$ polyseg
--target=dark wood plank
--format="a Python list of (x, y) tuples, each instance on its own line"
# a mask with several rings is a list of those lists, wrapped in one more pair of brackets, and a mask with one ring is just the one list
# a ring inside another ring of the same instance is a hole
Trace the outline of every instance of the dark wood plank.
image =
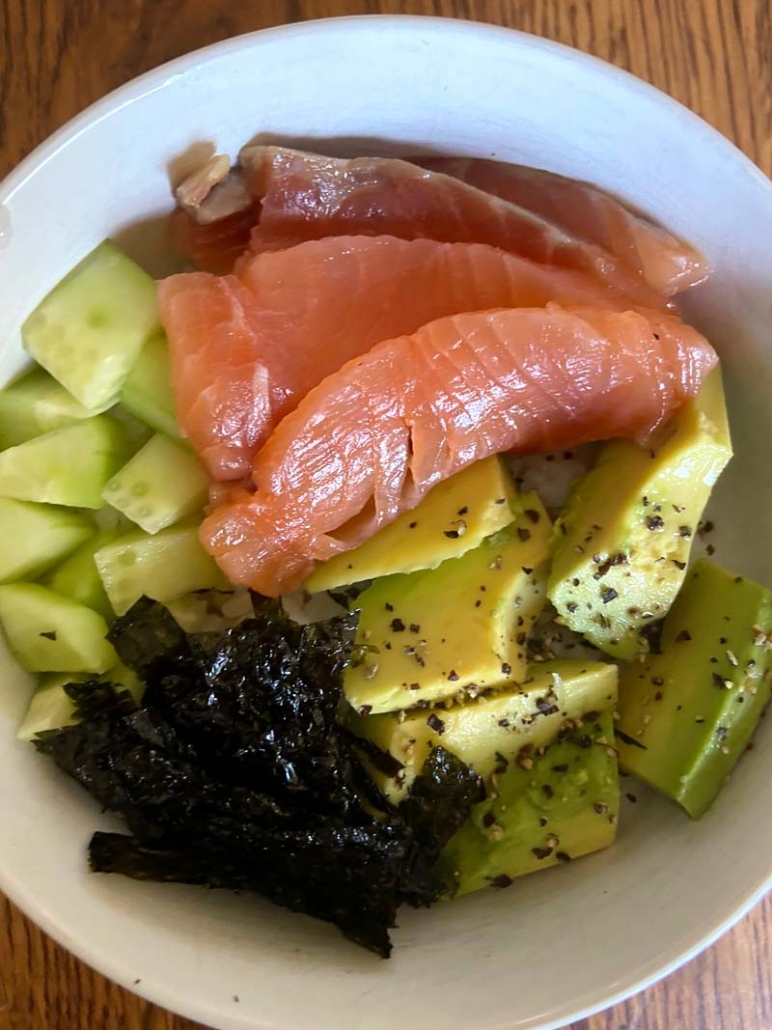
[[(768, 174), (772, 174), (772, 10), (769, 0), (537, 0), (257, 0), (249, 5), (213, 0), (87, 0), (0, 0), (0, 177), (37, 144), (78, 111), (114, 87), (168, 59), (233, 34), (297, 20), (335, 15), (373, 13), (442, 14), (508, 25), (578, 46), (647, 79), (699, 113), (740, 146)], [(712, 949), (660, 984), (598, 1016), (575, 1024), (572, 1030), (768, 1030), (772, 1023), (772, 900), (767, 900)], [(5, 900), (0, 899), (0, 1029), (5, 1030), (195, 1030), (194, 1024), (145, 1003), (102, 978), (59, 948)]]

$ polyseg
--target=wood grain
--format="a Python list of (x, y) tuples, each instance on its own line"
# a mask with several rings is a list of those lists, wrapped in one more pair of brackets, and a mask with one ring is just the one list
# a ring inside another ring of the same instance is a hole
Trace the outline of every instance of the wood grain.
[[(700, 114), (741, 147), (768, 175), (772, 174), (772, 5), (769, 0), (241, 0), (0, 0), (0, 177), (68, 118), (108, 91), (149, 68), (192, 49), (238, 33), (292, 21), (329, 16), (376, 13), (439, 14), (508, 25), (577, 46), (649, 80)], [(570, 1030), (770, 1030), (772, 1023), (772, 903), (769, 898), (720, 942), (661, 984), (612, 1009), (574, 1025)], [(195, 1030), (194, 1024), (149, 1005), (105, 980), (59, 948), (0, 896), (0, 1030)]]

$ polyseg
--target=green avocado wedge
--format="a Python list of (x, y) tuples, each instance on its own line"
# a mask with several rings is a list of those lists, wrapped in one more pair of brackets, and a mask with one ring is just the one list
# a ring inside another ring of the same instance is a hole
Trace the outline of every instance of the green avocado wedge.
[(732, 454), (720, 370), (714, 369), (700, 392), (662, 432), (664, 436), (647, 448), (627, 440), (614, 440), (603, 446), (595, 464), (574, 486), (562, 516), (556, 523), (548, 595), (566, 625), (615, 658), (630, 660), (649, 649), (644, 627), (667, 613), (683, 582), (694, 535), (713, 486)]
[(611, 845), (616, 837), (620, 794), (612, 715), (609, 710), (577, 727), (562, 729), (552, 743), (528, 761), (510, 764), (496, 779), (494, 796), (473, 808), (470, 818), (449, 841), (440, 859), (439, 872), (459, 895), (487, 887), (508, 887), (516, 877), (568, 861)]
[(508, 526), (462, 556), (444, 561), (436, 568), (378, 579), (356, 598), (360, 612), (355, 647), (364, 657), (350, 664), (344, 674), (344, 693), (349, 704), (358, 712), (377, 713), (409, 708), (421, 703), (435, 703), (451, 697), (474, 693), (525, 679), (527, 635), (545, 603), (546, 569), (551, 523), (536, 494), (521, 497), (522, 508)]
[(469, 700), (463, 704), (363, 716), (352, 712), (347, 722), (355, 734), (370, 741), (393, 757), (400, 768), (393, 771), (372, 770), (377, 785), (395, 802), (409, 789), (433, 747), (440, 746), (457, 756), (487, 781), (502, 762), (514, 761), (518, 755), (525, 756), (550, 742), (567, 720), (582, 719), (586, 713), (599, 712), (615, 707), (617, 698), (617, 668), (614, 664), (563, 658), (529, 665), (524, 681)]
[(304, 585), (311, 592), (334, 589), (345, 585), (395, 574), (406, 574), (435, 567), (452, 558), (457, 558), (477, 547), (488, 537), (507, 526), (520, 505), (513, 479), (502, 458), (496, 455), (474, 463), (432, 488), (416, 507), (403, 513), (357, 548), (334, 557), (319, 565)]
[(695, 564), (664, 625), (661, 642), (661, 654), (650, 655), (644, 663), (633, 663), (620, 673), (618, 739), (621, 767), (680, 804), (694, 819), (702, 815), (714, 801), (726, 778), (747, 746), (769, 697), (772, 672), (772, 592), (703, 559)]

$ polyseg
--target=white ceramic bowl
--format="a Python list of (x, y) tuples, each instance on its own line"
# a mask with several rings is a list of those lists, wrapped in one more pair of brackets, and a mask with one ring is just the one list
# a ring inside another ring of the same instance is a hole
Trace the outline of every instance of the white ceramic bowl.
[[(159, 68), (99, 102), (36, 151), (0, 188), (0, 375), (6, 379), (23, 362), (18, 330), (24, 317), (55, 282), (103, 237), (169, 210), (168, 164), (195, 142), (210, 140), (231, 153), (256, 132), (294, 141), (330, 140), (338, 152), (429, 150), (496, 157), (545, 167), (598, 183), (622, 195), (703, 249), (715, 266), (715, 278), (688, 298), (689, 314), (721, 349), (737, 455), (715, 498), (717, 559), (740, 572), (772, 583), (770, 441), (772, 437), (772, 187), (730, 143), (664, 95), (608, 65), (562, 47), (507, 30), (447, 20), (382, 18), (309, 23), (227, 41)], [(342, 940), (335, 930), (254, 899), (177, 886), (147, 885), (86, 872), (85, 847), (92, 829), (107, 822), (88, 797), (13, 735), (28, 696), (28, 684), (6, 659), (0, 675), (0, 887), (53, 936), (107, 976), (169, 1008), (219, 1028), (389, 1029), (555, 1027), (596, 1010), (654, 981), (709, 943), (760, 898), (770, 883), (772, 839), (772, 725), (762, 726), (755, 753), (745, 758), (712, 812), (694, 825), (675, 808), (642, 792), (639, 805), (625, 807), (617, 845), (605, 853), (519, 881), (508, 891), (477, 894), (426, 912), (403, 911), (393, 959), (383, 963)]]

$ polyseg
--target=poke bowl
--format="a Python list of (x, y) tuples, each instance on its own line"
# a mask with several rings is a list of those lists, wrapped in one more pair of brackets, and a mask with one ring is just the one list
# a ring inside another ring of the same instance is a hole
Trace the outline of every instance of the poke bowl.
[[(772, 230), (772, 187), (760, 172), (721, 136), (675, 102), (626, 74), (578, 52), (513, 31), (443, 19), (375, 17), (323, 21), (261, 32), (220, 43), (150, 72), (99, 102), (42, 145), (0, 187), (0, 381), (8, 383), (28, 365), (30, 315), (65, 276), (109, 236), (153, 276), (162, 277), (174, 266), (159, 232), (175, 205), (172, 190), (192, 152), (236, 156), (247, 141), (342, 157), (481, 158), (538, 168), (601, 188), (694, 247), (712, 267), (710, 278), (678, 297), (682, 314), (715, 348), (720, 358), (734, 455), (711, 494), (699, 543), (738, 580), (772, 585), (772, 550), (768, 542), (772, 486), (767, 450), (772, 431), (771, 267), (766, 253)], [(699, 820), (633, 779), (623, 781), (618, 830), (612, 845), (574, 862), (559, 861), (550, 869), (424, 909), (401, 907), (388, 962), (357, 948), (330, 927), (251, 894), (91, 873), (86, 856), (93, 831), (121, 831), (121, 824), (17, 734), (29, 704), (32, 682), (5, 649), (0, 680), (0, 804), (5, 820), (0, 842), (0, 889), (67, 948), (112, 979), (165, 1007), (214, 1027), (239, 1028), (416, 1027), (433, 1020), (448, 1028), (555, 1028), (621, 999), (671, 971), (713, 940), (761, 898), (772, 882), (768, 724), (760, 723), (753, 744), (710, 806), (691, 802)], [(72, 456), (73, 466), (89, 467), (94, 442)]]

